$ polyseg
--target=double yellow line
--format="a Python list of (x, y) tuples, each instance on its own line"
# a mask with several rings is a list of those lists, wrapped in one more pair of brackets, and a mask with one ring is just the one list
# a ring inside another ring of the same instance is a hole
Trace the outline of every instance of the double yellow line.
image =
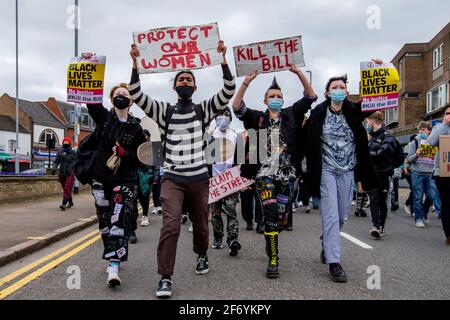
[[(57, 250), (42, 258), (37, 260), (0, 279), (0, 288), (18, 278), (24, 274), (34, 269), (40, 265), (45, 263), (50, 260), (52, 261), (43, 266), (2, 290), (0, 292), (0, 300), (4, 299), (40, 276), (64, 262), (76, 254), (85, 249), (100, 239), (101, 237), (98, 230), (96, 230), (76, 240)], [(76, 245), (77, 247), (57, 258), (60, 255)], [(138, 213), (142, 214), (142, 209), (139, 205)]]
[[(32, 270), (38, 266), (58, 256), (76, 245), (77, 247), (68, 252), (56, 259), (50, 262), (4, 289), (0, 291), (0, 300), (5, 298), (39, 277), (43, 274), (59, 265), (81, 251), (94, 243), (100, 239), (99, 231), (96, 230), (80, 238), (36, 261), (29, 264), (6, 276), (0, 279), (0, 288), (4, 285), (14, 280), (24, 274)], [(77, 245), (83, 243), (78, 246)]]

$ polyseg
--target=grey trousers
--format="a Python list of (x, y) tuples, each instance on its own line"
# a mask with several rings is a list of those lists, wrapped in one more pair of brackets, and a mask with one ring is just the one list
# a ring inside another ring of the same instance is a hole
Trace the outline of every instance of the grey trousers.
[(323, 241), (323, 246), (327, 263), (340, 263), (341, 259), (341, 243), (340, 230), (348, 218), (348, 214), (353, 196), (354, 180), (354, 172), (341, 173), (337, 173), (327, 168), (323, 168), (322, 172), (320, 189), (321, 195), (320, 205), (322, 221)]

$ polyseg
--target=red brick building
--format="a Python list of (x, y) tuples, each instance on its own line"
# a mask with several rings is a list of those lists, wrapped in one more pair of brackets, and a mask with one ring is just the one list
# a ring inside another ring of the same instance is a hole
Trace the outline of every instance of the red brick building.
[(441, 118), (442, 108), (450, 102), (450, 22), (428, 43), (417, 43), (405, 44), (392, 60), (392, 63), (397, 67), (400, 77), (400, 95), (399, 108), (395, 109), (385, 110), (385, 122), (387, 126), (401, 141), (405, 143), (409, 140), (409, 136), (417, 131), (416, 127), (420, 121), (427, 120), (432, 120)]

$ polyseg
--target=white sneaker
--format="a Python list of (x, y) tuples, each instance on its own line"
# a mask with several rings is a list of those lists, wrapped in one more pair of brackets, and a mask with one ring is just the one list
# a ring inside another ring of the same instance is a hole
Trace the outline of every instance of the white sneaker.
[(303, 202), (301, 201), (299, 201), (298, 204), (299, 207), (302, 207), (303, 206)]
[(351, 206), (355, 206), (356, 204), (357, 203), (353, 200), (351, 203)]
[(423, 221), (418, 220), (418, 221), (415, 222), (415, 226), (418, 228), (424, 228), (425, 226), (423, 222)]
[(156, 207), (152, 210), (152, 214), (156, 214), (157, 212), (157, 208)]
[(110, 265), (108, 274), (107, 283), (108, 287), (113, 288), (114, 288), (121, 285), (121, 280), (119, 277), (119, 268), (116, 266), (111, 266)]
[(193, 225), (192, 222), (188, 230), (189, 232), (193, 232)]
[(411, 215), (411, 213), (410, 206), (405, 205), (404, 208), (405, 211), (407, 215)]
[(424, 224), (426, 225), (429, 225), (430, 223), (430, 222), (428, 218), (424, 220)]
[(147, 216), (142, 216), (141, 222), (141, 226), (148, 226), (149, 224), (149, 220)]
[(162, 214), (162, 207), (157, 207), (157, 214), (160, 215)]

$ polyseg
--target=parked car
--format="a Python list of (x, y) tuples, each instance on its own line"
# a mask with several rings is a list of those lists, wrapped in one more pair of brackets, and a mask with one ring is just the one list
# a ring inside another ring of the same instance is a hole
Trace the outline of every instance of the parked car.
[(46, 174), (46, 169), (41, 168), (39, 169), (32, 169), (26, 170), (20, 173), (20, 175), (35, 176), (41, 176)]

